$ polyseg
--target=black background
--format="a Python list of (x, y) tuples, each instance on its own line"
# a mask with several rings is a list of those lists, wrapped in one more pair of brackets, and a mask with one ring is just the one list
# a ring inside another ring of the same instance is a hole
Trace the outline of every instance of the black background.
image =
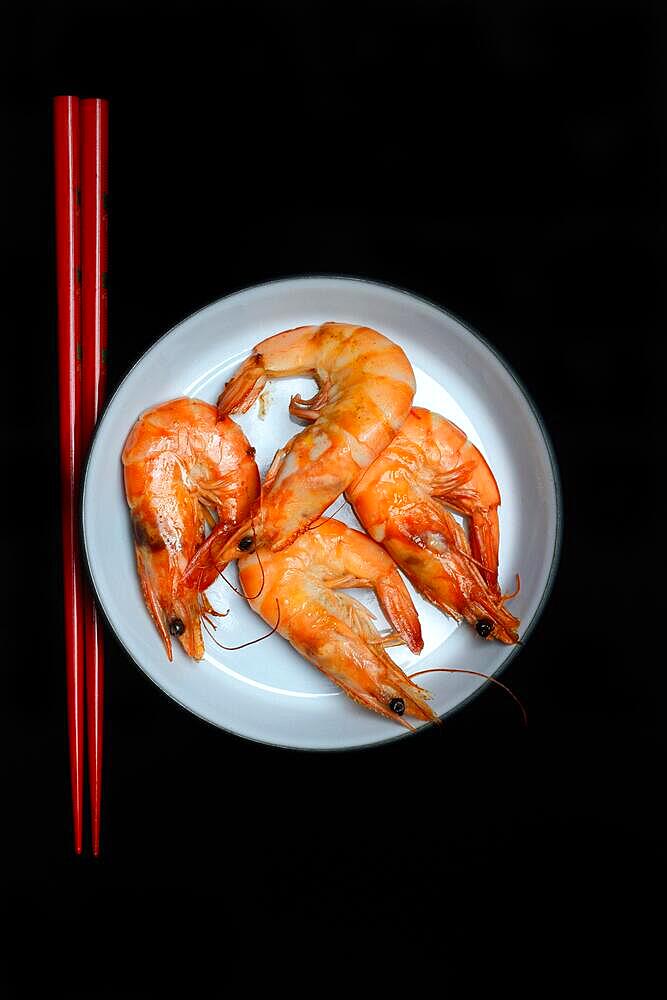
[[(4, 91), (10, 258), (4, 379), (11, 407), (4, 440), (10, 508), (7, 592), (5, 812), (10, 844), (4, 857), (9, 911), (24, 983), (40, 970), (53, 982), (68, 969), (70, 942), (79, 969), (95, 965), (98, 986), (128, 991), (162, 979), (190, 983), (203, 972), (221, 980), (241, 962), (248, 985), (265, 969), (289, 984), (309, 955), (319, 959), (320, 982), (360, 961), (380, 989), (407, 975), (417, 989), (434, 960), (442, 986), (462, 970), (471, 984), (483, 967), (519, 983), (530, 958), (541, 958), (549, 979), (581, 957), (587, 976), (645, 964), (654, 947), (650, 929), (659, 858), (662, 736), (658, 662), (665, 604), (649, 570), (656, 548), (664, 555), (659, 442), (653, 435), (660, 389), (657, 351), (665, 320), (663, 281), (666, 15), (660, 3), (413, 2), (409, 3), (237, 4), (54, 4), (13, 19), (5, 36)], [(51, 98), (61, 92), (111, 100), (110, 391), (154, 339), (194, 310), (240, 287), (290, 274), (354, 274), (409, 288), (463, 317), (497, 347), (529, 387), (554, 442), (565, 493), (564, 547), (550, 603), (524, 650), (503, 676), (529, 711), (527, 730), (509, 697), (489, 689), (443, 728), (378, 749), (323, 755), (274, 750), (226, 735), (181, 710), (158, 691), (107, 634), (106, 728), (102, 858), (72, 856), (67, 762), (59, 538)]]

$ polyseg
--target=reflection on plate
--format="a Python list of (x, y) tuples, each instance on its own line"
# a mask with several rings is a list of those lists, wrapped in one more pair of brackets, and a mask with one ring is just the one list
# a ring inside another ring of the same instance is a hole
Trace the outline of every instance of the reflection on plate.
[[(524, 639), (537, 620), (555, 574), (560, 538), (560, 497), (555, 459), (536, 409), (509, 368), (481, 338), (443, 310), (415, 296), (387, 286), (353, 279), (308, 277), (278, 281), (240, 291), (190, 316), (158, 341), (133, 367), (109, 402), (97, 431), (85, 472), (82, 513), (84, 546), (96, 594), (109, 622), (130, 656), (160, 688), (189, 710), (216, 725), (245, 737), (289, 748), (338, 749), (375, 744), (409, 735), (402, 727), (354, 704), (278, 635), (236, 652), (224, 652), (208, 640), (205, 660), (195, 663), (176, 646), (173, 664), (167, 661), (161, 640), (145, 608), (137, 579), (128, 511), (124, 494), (120, 457), (130, 427), (140, 412), (168, 399), (187, 394), (215, 403), (223, 385), (255, 343), (283, 329), (330, 320), (366, 324), (379, 330), (404, 348), (413, 366), (418, 387), (413, 403), (435, 410), (459, 425), (490, 463), (501, 492), (500, 583), (511, 591), (518, 571), (522, 590), (512, 603)], [(408, 584), (421, 619), (425, 648), (418, 658), (402, 646), (391, 649), (392, 658), (408, 673), (430, 667), (460, 667), (496, 676), (519, 648), (480, 640), (469, 627), (460, 627), (421, 598)], [(235, 416), (253, 445), (262, 476), (277, 449), (296, 432), (286, 407), (292, 394), (312, 395), (312, 382), (297, 378), (273, 382), (248, 414)], [(232, 612), (219, 621), (218, 638), (226, 645), (237, 645), (264, 633), (264, 623), (221, 580), (210, 590), (213, 605)], [(477, 692), (485, 681), (468, 675), (438, 673), (424, 679), (440, 716), (451, 712)], [(349, 506), (332, 505), (340, 519), (359, 528)], [(373, 592), (355, 591), (355, 596), (377, 611)]]

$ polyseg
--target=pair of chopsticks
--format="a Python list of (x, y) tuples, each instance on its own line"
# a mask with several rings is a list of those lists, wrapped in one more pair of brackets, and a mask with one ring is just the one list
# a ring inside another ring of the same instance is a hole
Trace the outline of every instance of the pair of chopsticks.
[(58, 318), (59, 427), (61, 470), (61, 493), (68, 726), (75, 852), (81, 854), (83, 843), (84, 760), (84, 703), (85, 699), (88, 743), (88, 763), (93, 855), (99, 855), (103, 720), (103, 632), (90, 587), (83, 577), (78, 524), (80, 472), (98, 417), (105, 388), (107, 327), (107, 252), (108, 102), (100, 99), (83, 99), (73, 96), (54, 97), (55, 235)]

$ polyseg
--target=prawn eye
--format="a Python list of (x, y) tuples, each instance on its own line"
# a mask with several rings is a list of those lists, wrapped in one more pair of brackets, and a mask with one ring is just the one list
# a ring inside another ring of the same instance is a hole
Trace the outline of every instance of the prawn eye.
[(483, 638), (487, 638), (493, 631), (493, 622), (486, 618), (482, 618), (477, 621), (475, 628), (478, 634)]
[(178, 636), (182, 635), (185, 631), (185, 626), (181, 618), (175, 617), (169, 623), (169, 631), (172, 636)]
[(252, 536), (245, 536), (240, 540), (238, 544), (238, 548), (242, 551), (249, 551), (253, 547), (254, 541)]
[(404, 714), (405, 710), (405, 703), (403, 699), (398, 697), (390, 699), (392, 700), (389, 703), (389, 708), (399, 716)]

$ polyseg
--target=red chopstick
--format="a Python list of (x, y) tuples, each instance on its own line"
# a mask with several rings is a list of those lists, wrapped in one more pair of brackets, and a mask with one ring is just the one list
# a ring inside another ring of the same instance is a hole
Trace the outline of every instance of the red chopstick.
[[(107, 312), (108, 158), (108, 102), (100, 99), (83, 99), (81, 103), (81, 223), (83, 371), (81, 424), (83, 453), (87, 453), (103, 400), (106, 381)], [(88, 749), (88, 769), (93, 855), (99, 856), (102, 775), (104, 652), (102, 625), (89, 584), (84, 587), (85, 609), (86, 716)]]
[(79, 100), (71, 96), (54, 97), (55, 234), (58, 319), (59, 429), (61, 472), (61, 515), (64, 575), (64, 603), (66, 654), (66, 681), (71, 785), (72, 793), (74, 848), (78, 855), (82, 850), (84, 741), (83, 735), (84, 647), (81, 564), (78, 538), (77, 511), (81, 448), (79, 413), (80, 409), (81, 383), (79, 199)]

